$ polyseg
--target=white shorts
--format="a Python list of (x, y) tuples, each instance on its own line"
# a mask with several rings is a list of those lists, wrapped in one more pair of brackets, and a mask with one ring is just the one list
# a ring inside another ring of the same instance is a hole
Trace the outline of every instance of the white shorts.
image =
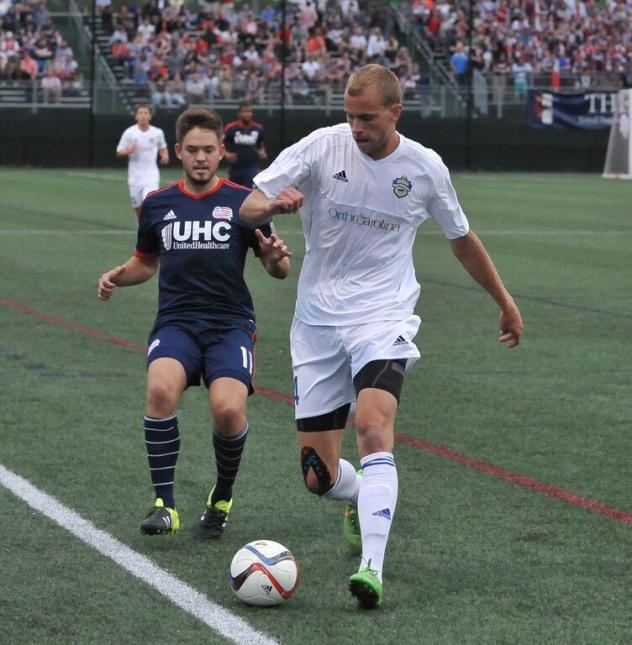
[(130, 200), (133, 208), (137, 208), (141, 206), (142, 202), (148, 193), (157, 190), (159, 187), (159, 181), (154, 183), (139, 185), (129, 185)]
[(333, 411), (346, 404), (354, 402), (356, 397), (352, 379), (368, 363), (376, 360), (399, 359), (406, 361), (407, 372), (420, 357), (420, 352), (412, 340), (418, 331), (421, 321), (418, 316), (412, 315), (401, 321), (388, 321), (347, 326), (323, 326), (309, 325), (294, 317), (290, 333), (291, 350), (294, 378), (295, 418), (299, 419), (317, 416)]

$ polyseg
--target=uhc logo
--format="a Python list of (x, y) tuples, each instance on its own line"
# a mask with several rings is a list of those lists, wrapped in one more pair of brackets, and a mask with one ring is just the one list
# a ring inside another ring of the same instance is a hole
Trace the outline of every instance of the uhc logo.
[(189, 221), (183, 222), (179, 221), (167, 224), (161, 231), (163, 244), (166, 251), (173, 249), (230, 249), (230, 237), (231, 223), (224, 221), (217, 222), (207, 221)]

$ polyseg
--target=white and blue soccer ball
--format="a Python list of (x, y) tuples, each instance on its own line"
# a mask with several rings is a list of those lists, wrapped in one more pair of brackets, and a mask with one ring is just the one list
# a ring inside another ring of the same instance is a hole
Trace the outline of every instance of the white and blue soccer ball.
[(299, 581), (299, 574), (298, 563), (290, 551), (280, 543), (269, 540), (259, 540), (248, 543), (238, 550), (231, 562), (230, 569), (230, 582), (235, 595), (242, 601), (250, 605), (263, 606), (269, 606), (281, 604), (290, 598), (295, 591)]

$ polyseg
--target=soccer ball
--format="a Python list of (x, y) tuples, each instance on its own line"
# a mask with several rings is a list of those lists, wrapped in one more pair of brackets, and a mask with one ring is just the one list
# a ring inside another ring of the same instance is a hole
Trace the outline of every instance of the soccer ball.
[(299, 579), (298, 570), (298, 564), (291, 552), (284, 546), (277, 542), (269, 540), (259, 540), (248, 543), (238, 550), (232, 560), (230, 567), (230, 582), (235, 595), (242, 601), (250, 605), (263, 606), (269, 606), (281, 604), (292, 596), (298, 584)]

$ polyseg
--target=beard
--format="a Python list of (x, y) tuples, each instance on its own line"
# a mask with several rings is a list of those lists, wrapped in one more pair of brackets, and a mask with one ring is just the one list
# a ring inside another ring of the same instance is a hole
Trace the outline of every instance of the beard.
[(203, 169), (204, 175), (197, 175), (193, 174), (193, 172), (185, 171), (186, 174), (191, 183), (200, 186), (202, 186), (210, 182), (213, 176), (213, 174), (210, 169)]

